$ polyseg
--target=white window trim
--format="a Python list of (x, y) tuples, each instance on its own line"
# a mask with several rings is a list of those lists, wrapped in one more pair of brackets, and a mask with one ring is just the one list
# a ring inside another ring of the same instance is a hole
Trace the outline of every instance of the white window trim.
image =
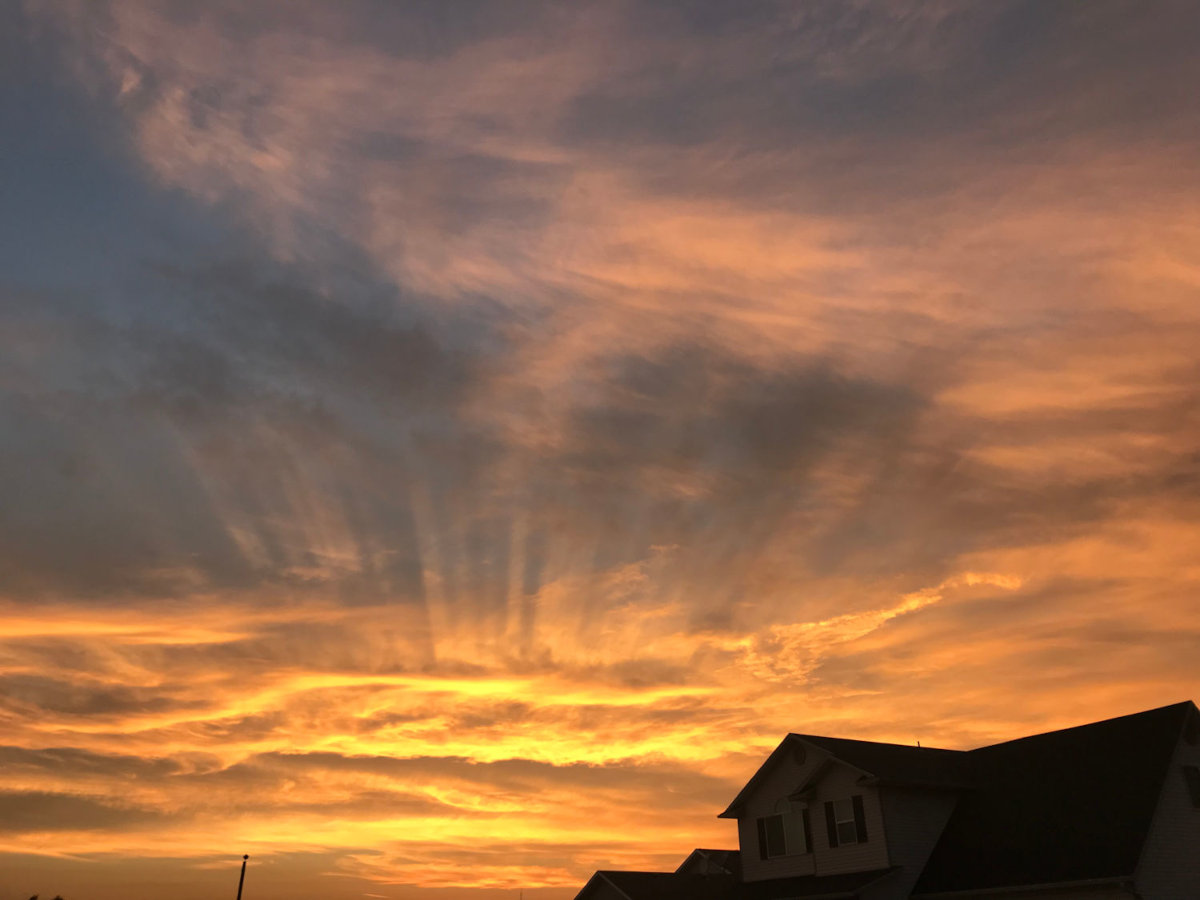
[[(838, 846), (854, 845), (858, 844), (858, 832), (854, 812), (853, 798), (847, 797), (838, 799), (833, 801), (834, 817), (835, 828), (838, 836)], [(843, 829), (845, 825), (849, 826), (850, 838), (843, 837)], [(847, 809), (847, 818), (842, 818), (843, 813), (838, 808), (844, 804)]]
[[(760, 843), (760, 859), (777, 859), (790, 855), (788, 846), (786, 822), (783, 813), (776, 812), (757, 818), (756, 826)], [(780, 852), (771, 853), (767, 822), (773, 819), (778, 819), (779, 836), (783, 845)]]

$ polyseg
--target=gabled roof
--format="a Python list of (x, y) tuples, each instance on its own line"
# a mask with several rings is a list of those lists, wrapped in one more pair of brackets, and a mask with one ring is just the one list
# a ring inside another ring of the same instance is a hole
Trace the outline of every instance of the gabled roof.
[(966, 768), (966, 753), (961, 751), (873, 742), (809, 735), (796, 735), (831, 754), (835, 758), (867, 773), (880, 783), (887, 784), (946, 788), (960, 788), (970, 785), (970, 776)]
[(1134, 874), (1176, 743), (1189, 716), (1198, 714), (1190, 701), (1154, 710), (980, 748), (966, 754), (977, 789), (962, 794), (913, 892), (918, 894), (1121, 877)]
[[(858, 770), (867, 778), (883, 784), (906, 785), (950, 789), (968, 787), (971, 779), (965, 769), (966, 752), (792, 733), (787, 735), (719, 817), (736, 819), (738, 811), (767, 773), (798, 745), (810, 744), (828, 753), (837, 760)], [(802, 789), (806, 786), (797, 784), (796, 789)]]
[(718, 818), (736, 818), (738, 811), (748, 796), (752, 793), (768, 772), (784, 758), (796, 744), (798, 736), (794, 734), (788, 734), (772, 752), (722, 813), (718, 814)]

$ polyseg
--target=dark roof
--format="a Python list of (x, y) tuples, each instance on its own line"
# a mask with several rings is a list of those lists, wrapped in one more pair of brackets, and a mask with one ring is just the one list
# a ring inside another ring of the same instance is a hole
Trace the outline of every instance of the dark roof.
[(1140, 713), (980, 748), (966, 754), (976, 789), (963, 792), (914, 890), (914, 894), (1131, 876), (1135, 870), (1176, 742), (1194, 706), (1190, 701)]
[(807, 742), (829, 753), (835, 758), (877, 778), (880, 783), (941, 788), (960, 788), (969, 784), (969, 776), (963, 771), (966, 752), (793, 733), (787, 735), (719, 817), (734, 818), (742, 804), (769, 770), (793, 748), (802, 742)]
[(632, 900), (736, 900), (740, 880), (731, 875), (684, 875), (676, 873), (606, 870), (597, 872), (595, 877), (605, 878)]
[(859, 891), (895, 870), (888, 869), (820, 876), (801, 876), (744, 883), (729, 875), (683, 875), (676, 873), (619, 871), (601, 871), (592, 876), (605, 878), (632, 900), (783, 900), (787, 898), (808, 898), (812, 900), (837, 900), (856, 897)]
[(966, 752), (960, 751), (845, 739), (802, 734), (794, 736), (816, 745), (836, 758), (877, 778), (881, 783), (903, 785), (955, 788), (969, 785), (970, 777), (966, 769)]
[(738, 900), (788, 900), (792, 898), (806, 898), (814, 900), (857, 897), (859, 891), (893, 872), (894, 867), (862, 872), (851, 872), (824, 876), (812, 875), (744, 883), (736, 896)]

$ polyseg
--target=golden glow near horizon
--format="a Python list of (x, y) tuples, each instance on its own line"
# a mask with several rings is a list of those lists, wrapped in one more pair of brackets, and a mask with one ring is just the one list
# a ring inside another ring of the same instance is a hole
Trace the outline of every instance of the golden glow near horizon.
[(695, 846), (734, 846), (732, 826), (714, 818), (788, 730), (962, 748), (1200, 696), (1200, 227), (1196, 222), (1200, 124), (1188, 86), (1200, 77), (1189, 10), (1128, 4), (753, 3), (415, 4), (32, 0), (0, 15), (0, 115), (16, 149), (0, 178), (34, 187), (7, 202), (0, 283), (0, 849), (5, 890), (108, 900), (136, 885), (189, 900), (224, 890), (249, 852), (248, 897), (570, 898), (595, 868), (672, 868)]

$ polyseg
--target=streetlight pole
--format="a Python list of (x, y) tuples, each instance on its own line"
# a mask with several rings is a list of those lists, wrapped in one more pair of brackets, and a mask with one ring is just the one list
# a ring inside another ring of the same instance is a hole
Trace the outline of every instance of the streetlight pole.
[(246, 863), (248, 859), (248, 854), (243, 855), (243, 860), (241, 868), (241, 872), (237, 894), (237, 900), (241, 900), (246, 868)]

